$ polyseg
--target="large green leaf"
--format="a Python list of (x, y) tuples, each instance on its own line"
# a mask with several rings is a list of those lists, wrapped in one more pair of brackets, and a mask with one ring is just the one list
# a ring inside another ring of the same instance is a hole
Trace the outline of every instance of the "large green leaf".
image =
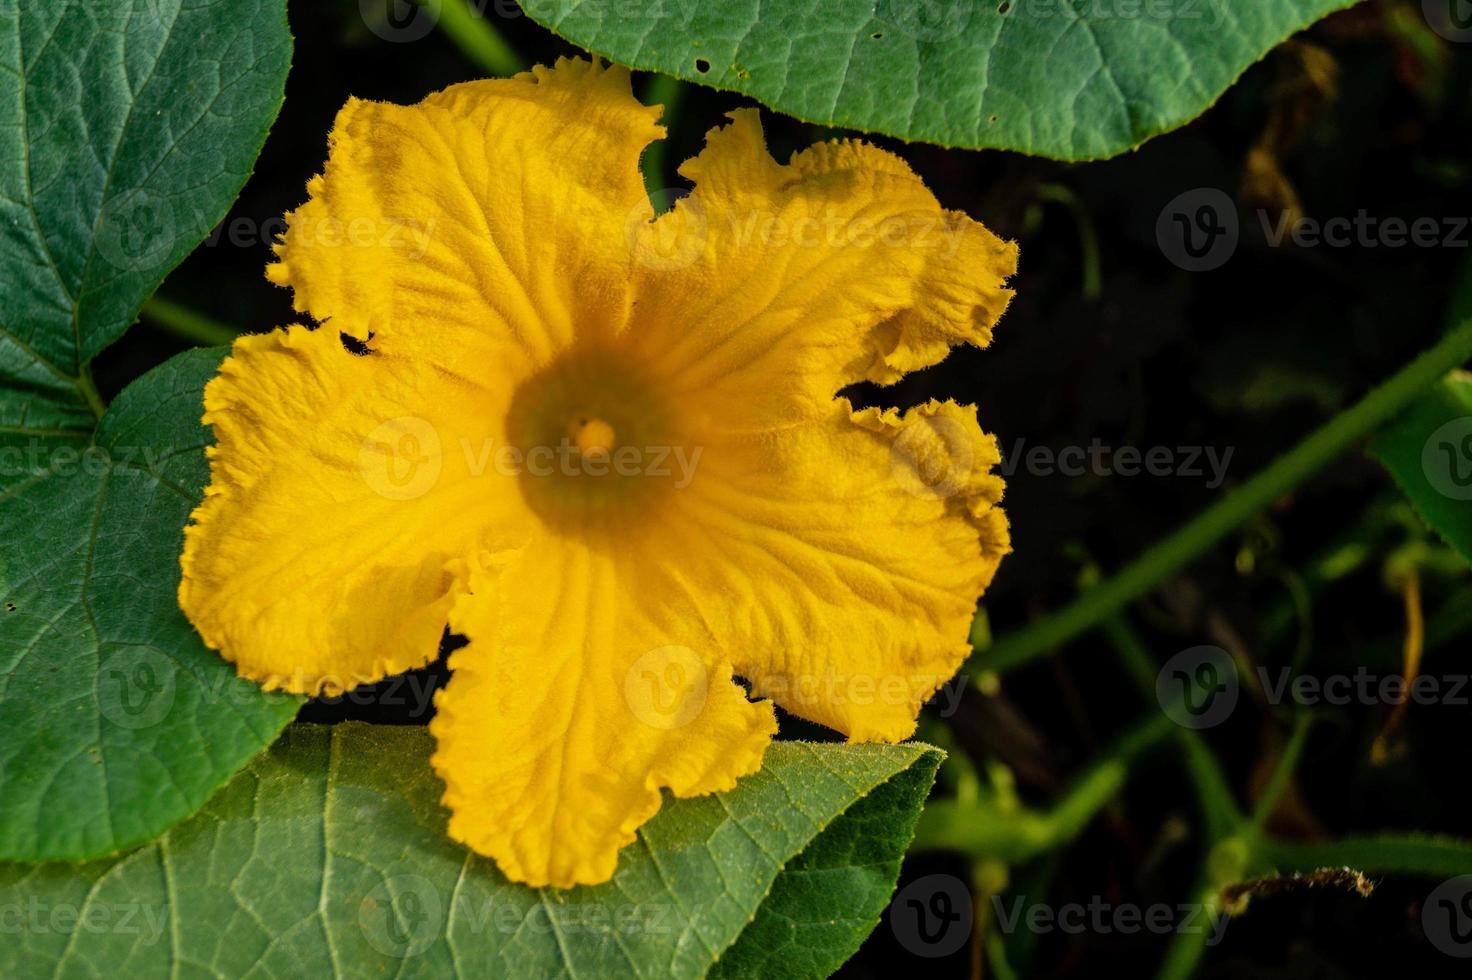
[[(759, 929), (758, 944), (814, 942), (784, 976), (823, 976), (848, 956), (877, 921), (941, 754), (927, 746), (774, 744), (763, 770), (722, 795), (667, 802), (622, 855), (616, 877), (605, 885), (562, 891), (517, 886), (446, 837), (439, 783), (427, 765), (432, 743), (423, 729), (351, 724), (329, 728), (297, 725), (196, 815), (156, 842), (115, 861), (80, 865), (0, 865), (0, 912), (13, 909), (0, 956), (4, 976), (240, 976), (693, 977), (705, 974), (722, 953), (741, 958), (732, 972), (755, 974), (760, 958), (737, 937)], [(771, 916), (757, 908), (781, 903)]]
[(83, 447), (57, 445), (29, 460), (15, 446), (0, 450), (7, 476), (0, 491), (0, 807), (0, 857), (12, 859), (84, 858), (109, 854), (150, 839), (191, 813), (277, 735), (296, 712), (298, 699), (264, 693), (203, 644), (176, 604), (182, 529), (209, 476), (204, 451), (210, 432), (201, 424), (203, 383), (217, 370), (223, 349), (183, 353), (127, 388), (108, 411), (90, 444)]
[(1371, 451), (1386, 468), (1426, 522), (1472, 565), (1472, 374), (1457, 371), (1415, 401), (1404, 413), (1377, 432), (1371, 443)]
[(106, 415), (87, 375), (90, 360), (125, 331), (157, 284), (224, 214), (244, 181), (280, 105), (291, 51), (283, 0), (113, 0), (89, 3), (0, 1), (0, 363), (0, 732), (0, 858), (96, 857), (145, 841), (189, 814), (277, 734), (296, 704), (237, 681), (222, 659), (205, 649), (176, 606), (181, 529), (207, 478), (200, 392), (220, 354), (190, 354), (131, 386)]
[(806, 120), (954, 146), (1004, 148), (1064, 159), (1111, 157), (1192, 119), (1214, 102), (1249, 65), (1290, 34), (1352, 0), (769, 0), (521, 0), (527, 14), (574, 43), (628, 65), (743, 93), (776, 109)]
[(291, 51), (283, 0), (100, 0), (96, 2), (0, 1), (0, 333), (0, 405), (0, 446), (86, 440), (100, 411), (81, 380), (88, 361), (121, 335), (159, 282), (224, 215), (243, 183), (280, 105)]
[[(731, 948), (721, 955), (710, 975), (714, 977), (827, 977), (849, 958), (889, 904), (896, 881), (900, 856), (911, 842), (919, 808), (933, 781), (940, 754), (934, 752), (930, 758), (905, 770), (869, 792), (783, 869), (754, 919)], [(811, 750), (827, 754), (843, 751), (830, 746)]]

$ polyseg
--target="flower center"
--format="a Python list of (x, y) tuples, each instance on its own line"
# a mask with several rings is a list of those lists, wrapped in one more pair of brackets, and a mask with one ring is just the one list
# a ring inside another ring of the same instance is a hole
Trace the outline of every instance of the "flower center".
[(662, 388), (639, 363), (618, 349), (594, 348), (573, 351), (522, 381), (513, 395), (506, 422), (506, 438), (524, 499), (549, 528), (612, 548), (622, 546), (628, 533), (656, 527), (666, 495), (690, 482), (700, 455), (690, 448), (685, 423)]
[(615, 430), (608, 422), (594, 415), (579, 412), (574, 418), (568, 429), (568, 436), (582, 455), (592, 458), (606, 458), (615, 448)]

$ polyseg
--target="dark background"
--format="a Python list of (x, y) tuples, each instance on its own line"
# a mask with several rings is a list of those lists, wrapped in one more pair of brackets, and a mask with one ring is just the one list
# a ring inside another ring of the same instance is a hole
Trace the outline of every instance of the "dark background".
[[(1417, 3), (1386, 0), (1340, 13), (1274, 51), (1197, 122), (1111, 161), (1067, 165), (1008, 153), (953, 150), (876, 138), (911, 162), (945, 205), (967, 212), (1022, 246), (1016, 299), (988, 351), (966, 349), (891, 389), (854, 391), (857, 401), (909, 405), (933, 396), (975, 403), (1002, 446), (1207, 446), (1233, 450), (1226, 483), (1211, 489), (1206, 476), (1050, 475), (1016, 466), (1006, 496), (1016, 544), (984, 602), (993, 634), (1000, 635), (1068, 602), (1087, 563), (1114, 570), (1251, 475), (1438, 338), (1472, 232), (1456, 247), (1270, 247), (1257, 213), (1298, 209), (1308, 217), (1472, 217), (1472, 44), (1450, 44), (1428, 31)], [(1357, 448), (1136, 605), (1129, 615), (1159, 661), (1195, 644), (1215, 643), (1256, 664), (1285, 664), (1302, 641), (1320, 671), (1396, 670), (1404, 627), (1401, 597), (1385, 583), (1384, 560), (1424, 535), (1406, 517), (1386, 473)], [(288, 292), (264, 281), (273, 219), (304, 201), (306, 180), (321, 168), (333, 115), (349, 95), (411, 104), (442, 86), (484, 74), (437, 31), (413, 43), (388, 43), (368, 29), (357, 0), (292, 4), (296, 50), (284, 108), (248, 185), (220, 230), (168, 279), (160, 293), (242, 330), (261, 331), (293, 321)], [(1369, 747), (1389, 712), (1373, 705), (1321, 710), (1292, 791), (1270, 825), (1281, 836), (1307, 838), (1386, 828), (1470, 834), (1465, 790), (1471, 757), (1466, 706), (1412, 706), (1385, 765), (1371, 764)], [(1148, 711), (1105, 641), (1095, 633), (1005, 679), (995, 697), (969, 690), (958, 714), (944, 722), (967, 757), (1008, 764), (1026, 801), (1044, 807), (1112, 736)], [(1420, 929), (1419, 904), (1435, 882), (1387, 879), (1369, 899), (1332, 889), (1259, 898), (1203, 961), (1202, 976), (1467, 975), (1466, 966), (1433, 950)], [(1047, 866), (1012, 868), (1012, 883), (1040, 882), (1034, 901), (1185, 902), (1202, 851), (1191, 790), (1169, 745), (1140, 761), (1124, 795)], [(1195, 188), (1220, 188), (1237, 204), (1242, 238), (1231, 258), (1212, 272), (1183, 272), (1161, 251), (1155, 221), (1172, 197)], [(1041, 978), (1153, 973), (1166, 937), (1037, 935), (1019, 970)], [(1245, 806), (1286, 726), (1280, 713), (1248, 698), (1209, 738)], [(426, 724), (428, 691), (444, 677), (439, 666), (388, 693), (384, 687), (304, 709), (304, 718)], [(909, 966), (935, 976), (973, 976), (977, 939), (949, 958), (915, 958), (883, 922), (842, 975), (878, 978)], [(687, 86), (669, 138), (667, 181), (739, 97)], [(137, 329), (101, 358), (96, 371), (105, 395), (184, 346), (164, 330)], [(1364, 544), (1369, 559), (1295, 612), (1288, 587), (1324, 549), (1344, 539)], [(527, 61), (544, 62), (573, 49), (524, 17), (497, 17), (496, 25)], [(835, 132), (764, 111), (771, 147), (778, 158)], [(1422, 581), (1428, 613), (1469, 598), (1465, 577), (1427, 572)], [(1428, 645), (1426, 670), (1467, 670), (1466, 634)], [(912, 855), (900, 883), (938, 872), (968, 878), (960, 855)]]

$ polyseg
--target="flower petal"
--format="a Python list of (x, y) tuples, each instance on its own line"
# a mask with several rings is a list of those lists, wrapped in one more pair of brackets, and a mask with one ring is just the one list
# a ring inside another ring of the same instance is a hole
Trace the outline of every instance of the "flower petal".
[(707, 451), (696, 479), (678, 500), (683, 516), (679, 538), (689, 544), (664, 559), (682, 577), (702, 616), (733, 652), (736, 672), (752, 682), (754, 695), (770, 697), (787, 710), (862, 740), (898, 741), (912, 734), (920, 704), (953, 675), (970, 650), (967, 638), (975, 604), (1010, 547), (1006, 517), (997, 506), (1004, 484), (989, 469), (1000, 460), (995, 441), (977, 427), (974, 407), (935, 402), (901, 413), (874, 409), (852, 412), (845, 399), (837, 401), (827, 419)]
[(360, 338), (397, 332), (421, 339), (427, 350), (445, 357), (546, 360), (578, 333), (619, 328), (628, 306), (626, 285), (630, 261), (626, 227), (629, 215), (649, 212), (637, 161), (645, 146), (664, 132), (655, 122), (661, 110), (633, 99), (627, 69), (562, 58), (556, 68), (454, 85), (410, 107), (351, 99), (336, 117), (325, 173), (309, 181), (310, 200), (291, 214), (268, 278), (294, 288), (296, 309)]
[(731, 668), (711, 651), (671, 642), (663, 595), (650, 593), (639, 566), (568, 540), (547, 540), (477, 565), (470, 575), (470, 593), (454, 606), (452, 627), (471, 641), (451, 656), (452, 680), (436, 699), (434, 767), (445, 782), (450, 835), (494, 859), (508, 878), (537, 886), (604, 882), (613, 875), (619, 850), (659, 808), (661, 786), (687, 797), (730, 789), (739, 777), (756, 771), (777, 725), (770, 702), (751, 703), (731, 678)]
[(296, 328), (240, 338), (205, 391), (205, 422), (213, 426), (217, 445), (210, 448), (211, 481), (186, 533), (179, 603), (207, 642), (264, 686), (301, 693), (338, 692), (433, 660), (456, 589), (450, 565), (526, 521), (512, 480), (472, 474), (474, 455), (461, 452), (453, 433), (483, 431), (494, 436), (486, 420), (505, 413), (493, 393), (447, 378), (387, 338), (358, 354), (330, 328)]
[(724, 422), (732, 427), (762, 429), (823, 415), (839, 388), (859, 380), (891, 383), (905, 373), (940, 361), (955, 343), (986, 344), (1012, 293), (1002, 284), (1016, 270), (1017, 250), (963, 214), (943, 210), (906, 163), (881, 149), (854, 141), (824, 143), (799, 153), (784, 167), (768, 155), (755, 110), (733, 112), (730, 126), (710, 132), (704, 151), (680, 169), (696, 183), (691, 195), (646, 228), (637, 244), (639, 319), (632, 339), (648, 363), (659, 366), (688, 390), (729, 406)]

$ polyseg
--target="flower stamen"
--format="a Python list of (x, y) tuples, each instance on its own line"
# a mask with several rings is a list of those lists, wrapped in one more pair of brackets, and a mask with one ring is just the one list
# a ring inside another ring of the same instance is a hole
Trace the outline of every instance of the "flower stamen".
[(615, 431), (609, 423), (598, 417), (585, 414), (578, 414), (570, 427), (569, 436), (576, 447), (583, 455), (595, 459), (607, 457), (615, 447)]

